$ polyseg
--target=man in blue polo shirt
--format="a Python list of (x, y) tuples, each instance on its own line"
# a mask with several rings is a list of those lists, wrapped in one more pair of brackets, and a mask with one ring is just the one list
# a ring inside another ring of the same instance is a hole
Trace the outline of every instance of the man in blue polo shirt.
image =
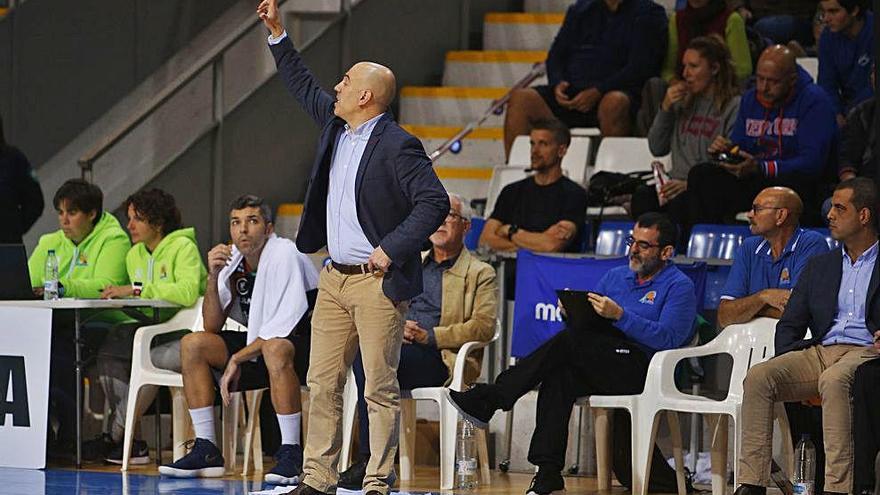
[[(466, 392), (449, 392), (449, 399), (454, 407), (478, 426), (485, 428), (497, 409), (510, 410), (519, 398), (540, 384), (537, 401), (536, 424), (527, 459), (539, 468), (527, 493), (541, 495), (564, 489), (564, 482), (560, 473), (564, 465), (570, 415), (576, 397), (597, 394), (636, 394), (642, 391), (651, 355), (657, 351), (681, 347), (690, 340), (696, 311), (695, 289), (690, 279), (671, 263), (677, 234), (675, 225), (662, 214), (652, 212), (640, 216), (629, 240), (629, 265), (612, 268), (600, 279), (596, 292), (589, 294), (588, 301), (600, 317), (588, 329), (568, 326), (516, 365), (501, 373), (492, 384), (478, 385)], [(617, 449), (628, 449), (629, 443), (625, 442)]]
[(771, 187), (763, 190), (757, 195), (748, 214), (751, 232), (755, 236), (745, 239), (739, 248), (722, 294), (718, 310), (718, 325), (721, 329), (731, 324), (744, 323), (760, 316), (779, 318), (803, 268), (811, 257), (828, 251), (828, 245), (821, 234), (798, 227), (803, 207), (800, 197), (791, 189), (784, 187)]

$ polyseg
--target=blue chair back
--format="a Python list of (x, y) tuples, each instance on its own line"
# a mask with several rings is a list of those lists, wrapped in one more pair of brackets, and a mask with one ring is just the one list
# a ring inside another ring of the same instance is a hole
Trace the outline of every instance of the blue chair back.
[(722, 225), (698, 224), (692, 228), (687, 251), (687, 256), (692, 258), (705, 259), (715, 258), (720, 259), (733, 259), (736, 250), (744, 238), (751, 235), (748, 226), (736, 225)]
[(824, 237), (828, 245), (830, 250), (833, 250), (839, 248), (840, 244), (839, 242), (831, 237), (830, 230), (827, 228), (811, 228), (807, 229), (818, 233)]
[(474, 216), (471, 219), (471, 226), (464, 239), (464, 244), (466, 248), (472, 251), (476, 250), (478, 246), (481, 233), (486, 223), (486, 219), (482, 217)]
[(704, 262), (699, 261), (694, 263), (684, 264), (675, 264), (679, 269), (691, 279), (694, 284), (697, 304), (697, 313), (702, 312), (704, 308), (704, 301), (707, 284), (708, 265)]
[(596, 245), (595, 253), (598, 255), (623, 256), (627, 254), (627, 248), (626, 241), (627, 237), (631, 235), (634, 227), (634, 222), (620, 221), (607, 221), (600, 224)]
[(707, 270), (706, 289), (703, 304), (704, 310), (716, 310), (720, 302), (720, 297), (731, 269), (731, 265), (710, 265)]

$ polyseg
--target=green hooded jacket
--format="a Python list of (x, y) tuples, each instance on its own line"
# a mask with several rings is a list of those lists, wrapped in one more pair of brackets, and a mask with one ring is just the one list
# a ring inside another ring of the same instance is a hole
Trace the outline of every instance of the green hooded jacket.
[(83, 298), (99, 298), (102, 290), (109, 285), (126, 285), (128, 281), (125, 264), (126, 254), (131, 247), (129, 237), (112, 214), (105, 211), (91, 233), (77, 245), (65, 236), (62, 230), (43, 235), (28, 261), (28, 265), (32, 287), (42, 287), (46, 260), (49, 249), (54, 249), (59, 262), (59, 280), (64, 288), (64, 297)]
[[(185, 307), (192, 306), (205, 293), (207, 274), (196, 240), (194, 228), (182, 228), (167, 234), (150, 254), (144, 243), (139, 242), (129, 250), (125, 260), (129, 279), (142, 284), (141, 299), (161, 299)], [(160, 319), (164, 321), (174, 314), (177, 310), (161, 310)]]

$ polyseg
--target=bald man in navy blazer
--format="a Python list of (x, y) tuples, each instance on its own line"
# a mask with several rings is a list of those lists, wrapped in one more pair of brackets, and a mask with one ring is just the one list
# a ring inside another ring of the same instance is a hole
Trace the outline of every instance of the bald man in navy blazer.
[(371, 454), (364, 482), (364, 493), (386, 495), (394, 481), (393, 464), (398, 442), (399, 408), (399, 387), (396, 376), (408, 300), (422, 292), (420, 254), (430, 236), (445, 219), (450, 209), (448, 198), (419, 140), (400, 128), (387, 108), (395, 96), (396, 81), (391, 70), (373, 62), (359, 62), (346, 72), (331, 94), (322, 89), (295, 49), (281, 23), (276, 0), (263, 0), (256, 9), (270, 33), (270, 49), (286, 88), (322, 129), (296, 242), (300, 250), (309, 253), (327, 246), (332, 262), (321, 271), (318, 297), (313, 315), (310, 366), (307, 379), (311, 396), (308, 434), (305, 445), (302, 483), (294, 493), (301, 495), (328, 493), (335, 489), (341, 438), (342, 389), (356, 350), (360, 348), (366, 376), (365, 396), (369, 413)]

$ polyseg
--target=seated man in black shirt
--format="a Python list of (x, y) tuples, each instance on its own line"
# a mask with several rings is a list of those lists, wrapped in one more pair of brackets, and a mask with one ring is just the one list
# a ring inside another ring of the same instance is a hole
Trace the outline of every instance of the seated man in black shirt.
[(538, 252), (568, 252), (577, 251), (578, 239), (585, 221), (587, 202), (587, 194), (583, 187), (562, 175), (561, 163), (570, 142), (570, 133), (567, 127), (557, 120), (543, 120), (535, 123), (530, 133), (532, 176), (508, 185), (501, 191), (493, 211), (486, 223), (479, 240), (479, 245), (485, 245), (496, 251), (510, 251), (523, 248)]

